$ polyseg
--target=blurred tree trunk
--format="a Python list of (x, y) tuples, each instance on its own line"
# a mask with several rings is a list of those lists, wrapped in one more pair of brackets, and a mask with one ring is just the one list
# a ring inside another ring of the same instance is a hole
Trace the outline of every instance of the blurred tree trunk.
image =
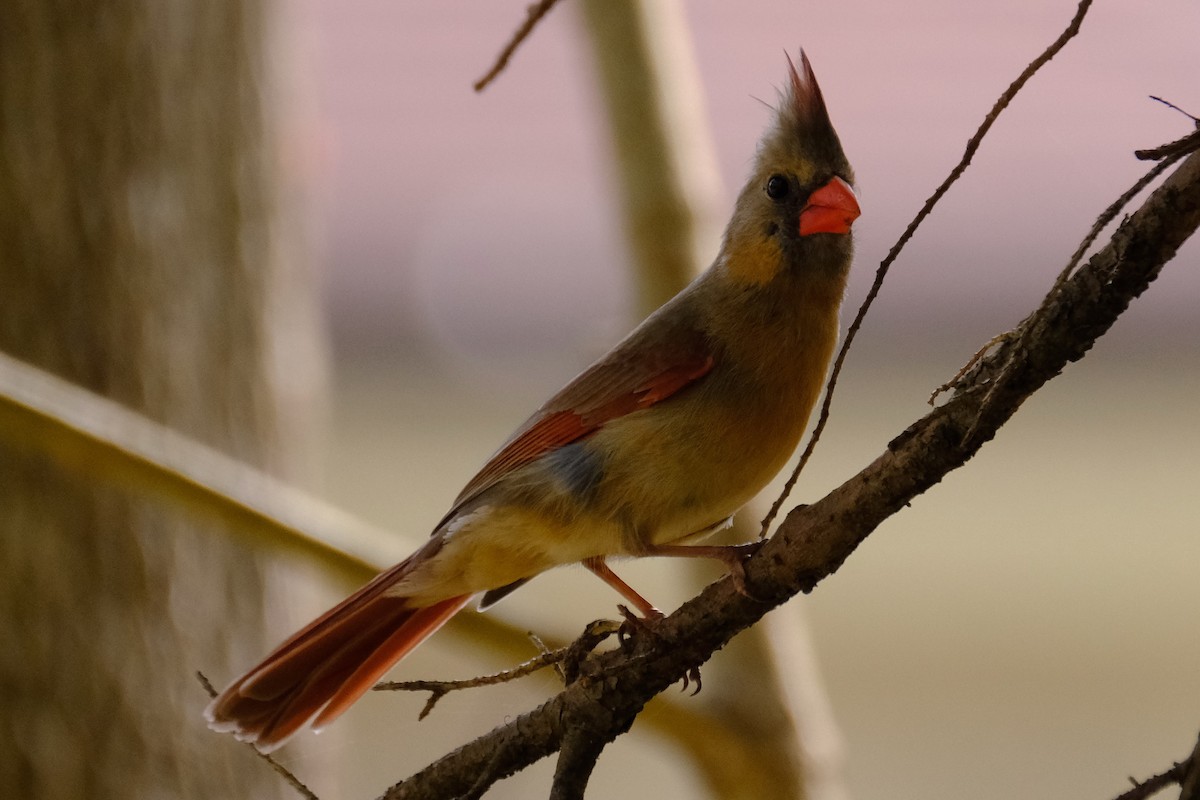
[[(281, 257), (274, 193), (276, 163), (263, 105), (270, 76), (264, 5), (253, 0), (193, 0), (180, 2), (8, 0), (0, 6), (0, 349), (127, 405), (256, 465), (271, 467), (285, 461), (279, 445), (287, 414), (280, 398), (305, 398), (305, 370), (279, 368), (284, 352), (314, 341), (303, 278)], [(252, 553), (210, 527), (186, 522), (172, 508), (108, 488), (102, 474), (82, 478), (62, 472), (34, 451), (0, 443), (0, 791), (4, 798), (269, 797), (281, 784), (269, 770), (235, 769), (227, 761), (252, 757), (237, 748), (215, 746), (199, 715), (206, 701), (193, 672), (202, 667), (222, 680), (256, 656), (264, 611), (259, 565)], [(279, 330), (280, 309), (302, 329)]]

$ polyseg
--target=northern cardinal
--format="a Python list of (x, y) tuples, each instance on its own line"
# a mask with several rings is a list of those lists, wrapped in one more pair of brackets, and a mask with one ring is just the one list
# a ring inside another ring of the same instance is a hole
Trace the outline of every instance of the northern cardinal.
[(205, 713), (211, 725), (270, 752), (307, 724), (319, 729), (340, 715), (391, 667), (481, 592), (484, 608), (547, 568), (580, 561), (650, 618), (660, 613), (607, 567), (607, 556), (691, 555), (721, 559), (736, 571), (744, 554), (736, 548), (686, 544), (721, 527), (781, 469), (795, 449), (820, 389), (838, 334), (838, 315), (852, 255), (851, 224), (860, 214), (849, 167), (808, 61), (802, 51), (799, 70), (788, 60), (789, 80), (712, 266), (536, 411), (467, 484), (425, 545), (294, 635), (215, 698)]

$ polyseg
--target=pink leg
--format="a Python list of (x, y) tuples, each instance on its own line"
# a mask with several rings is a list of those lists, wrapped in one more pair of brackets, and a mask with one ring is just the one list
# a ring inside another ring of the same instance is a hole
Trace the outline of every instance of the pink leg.
[[(745, 586), (744, 560), (760, 548), (762, 542), (753, 542), (745, 544), (718, 546), (696, 545), (652, 545), (638, 555), (649, 556), (707, 558), (717, 560), (726, 566), (738, 591), (745, 596), (751, 596)], [(661, 618), (664, 614), (612, 571), (602, 555), (583, 560), (583, 565), (612, 587), (648, 619)]]
[(714, 559), (726, 564), (732, 571), (740, 568), (744, 560), (758, 550), (761, 545), (760, 541), (744, 544), (728, 545), (652, 545), (638, 555), (673, 557), (694, 557)]
[(664, 616), (661, 612), (609, 568), (603, 556), (596, 556), (583, 560), (584, 566), (613, 588), (641, 612), (646, 619), (658, 619)]
[(744, 560), (754, 554), (762, 545), (761, 541), (743, 544), (718, 546), (710, 545), (651, 545), (640, 555), (651, 556), (705, 558), (717, 560), (724, 564), (732, 577), (737, 591), (748, 597), (752, 596), (746, 590)]

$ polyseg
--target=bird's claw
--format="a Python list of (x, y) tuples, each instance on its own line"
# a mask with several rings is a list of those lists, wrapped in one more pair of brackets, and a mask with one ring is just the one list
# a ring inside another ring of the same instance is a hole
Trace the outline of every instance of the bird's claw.
[[(640, 635), (658, 636), (656, 629), (657, 623), (664, 619), (665, 615), (656, 608), (651, 607), (644, 617), (636, 614), (623, 604), (619, 604), (618, 609), (625, 621), (621, 624), (617, 635), (622, 647), (626, 647), (631, 644), (636, 637)], [(699, 693), (702, 687), (701, 671), (697, 665), (689, 668), (682, 678), (682, 691), (686, 691), (694, 683), (693, 697)]]
[(639, 635), (645, 634), (653, 636), (657, 635), (654, 629), (656, 624), (666, 616), (656, 608), (651, 607), (645, 610), (645, 616), (639, 616), (623, 604), (618, 604), (617, 608), (624, 619), (617, 634), (621, 646), (625, 647)]
[(702, 683), (701, 674), (699, 666), (692, 666), (687, 670), (682, 679), (682, 684), (681, 691), (687, 691), (692, 682), (696, 685), (690, 696), (696, 696), (702, 689)]
[(727, 566), (729, 575), (737, 592), (746, 598), (759, 602), (764, 602), (748, 590), (746, 580), (745, 561), (754, 555), (765, 543), (765, 539), (752, 542), (727, 546), (728, 557), (724, 560)]

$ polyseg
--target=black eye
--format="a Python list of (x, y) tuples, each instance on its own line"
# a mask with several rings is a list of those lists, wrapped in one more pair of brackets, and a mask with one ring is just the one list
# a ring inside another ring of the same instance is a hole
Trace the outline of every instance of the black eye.
[(786, 177), (780, 174), (774, 174), (768, 180), (766, 186), (766, 192), (769, 197), (774, 200), (781, 200), (787, 196), (790, 190), (790, 186)]

